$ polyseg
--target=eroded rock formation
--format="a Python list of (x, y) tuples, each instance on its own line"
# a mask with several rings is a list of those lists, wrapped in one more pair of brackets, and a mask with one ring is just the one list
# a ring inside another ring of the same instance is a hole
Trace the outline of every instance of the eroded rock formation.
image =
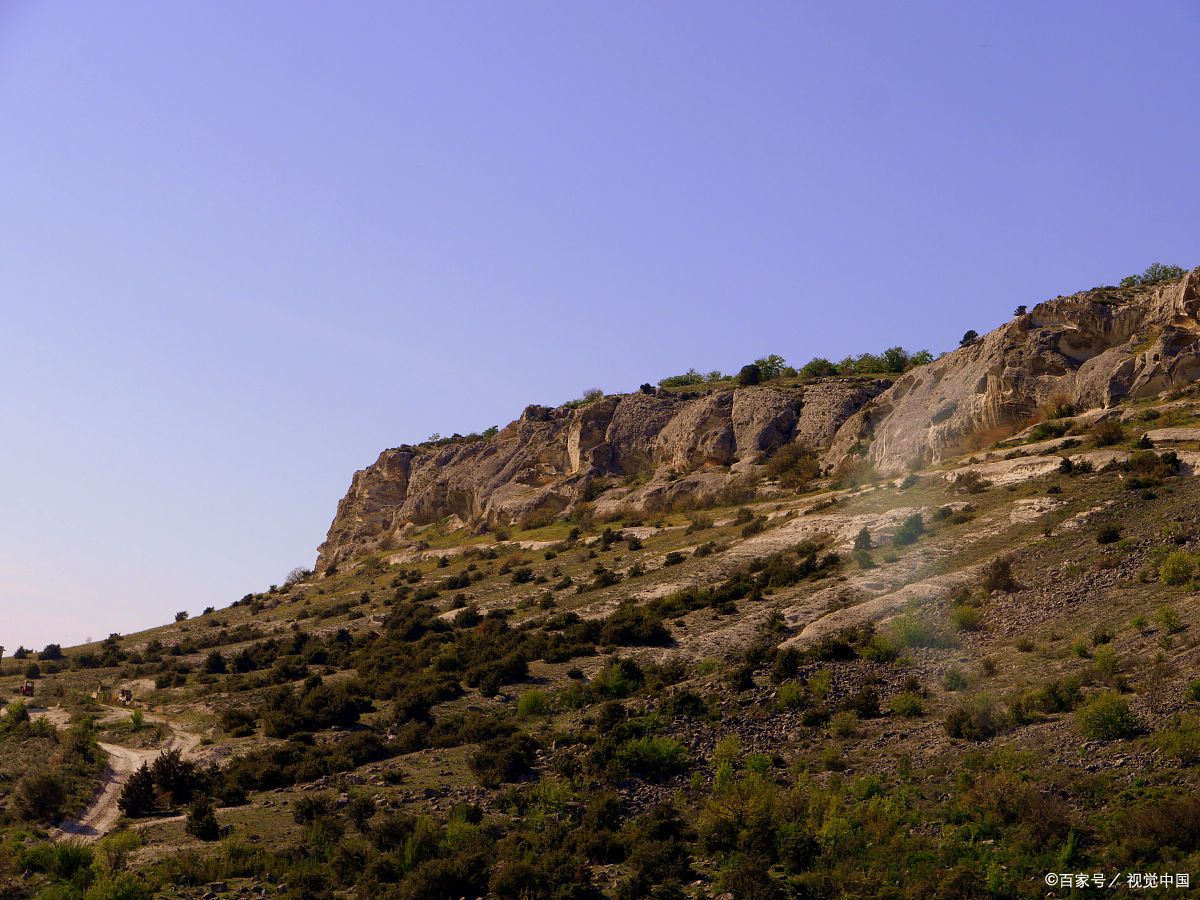
[(1178, 281), (1134, 288), (1104, 288), (1044, 302), (972, 343), (888, 382), (833, 377), (794, 387), (762, 386), (684, 394), (664, 393), (609, 396), (578, 408), (530, 406), (519, 419), (489, 438), (386, 450), (373, 465), (356, 473), (319, 551), (319, 569), (388, 544), (412, 527), (455, 517), (468, 527), (546, 521), (586, 499), (600, 513), (657, 511), (684, 499), (698, 500), (748, 478), (767, 453), (792, 440), (826, 451), (824, 461), (830, 469), (861, 453), (887, 474), (982, 447), (1023, 428), (1051, 407), (1070, 405), (1078, 411), (1102, 409), (1123, 399), (1150, 396), (1200, 376), (1200, 272), (1199, 268)]
[(319, 569), (384, 545), (402, 534), (408, 526), (428, 524), (455, 515), (465, 524), (510, 524), (550, 518), (585, 497), (595, 501), (598, 511), (662, 509), (682, 496), (714, 494), (752, 470), (766, 452), (797, 439), (816, 449), (824, 448), (847, 417), (887, 387), (887, 381), (828, 379), (792, 389), (763, 386), (690, 395), (666, 393), (610, 396), (578, 408), (529, 406), (519, 418), (490, 438), (452, 442), (443, 446), (405, 447), (384, 451), (373, 465), (356, 473), (319, 551)]
[(1179, 281), (1135, 288), (1104, 288), (1044, 302), (972, 343), (898, 378), (891, 388), (849, 418), (835, 436), (826, 460), (833, 464), (863, 450), (882, 472), (896, 472), (915, 462), (925, 464), (990, 443), (1029, 424), (1044, 407), (1068, 404), (1079, 410), (1107, 407), (1123, 399), (1149, 396), (1192, 381), (1200, 374), (1200, 272), (1198, 268)]

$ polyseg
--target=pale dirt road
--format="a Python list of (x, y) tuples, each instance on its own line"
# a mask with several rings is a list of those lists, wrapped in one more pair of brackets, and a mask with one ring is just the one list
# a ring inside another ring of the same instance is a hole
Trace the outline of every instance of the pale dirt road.
[(89, 806), (77, 819), (65, 821), (58, 826), (56, 837), (60, 839), (73, 838), (89, 842), (97, 840), (111, 831), (121, 814), (118, 803), (122, 789), (127, 780), (143, 763), (150, 764), (160, 754), (160, 749), (138, 750), (100, 742), (99, 746), (110, 758), (104, 773), (104, 780), (100, 791)]
[[(180, 749), (185, 757), (194, 755), (201, 742), (200, 735), (179, 730), (168, 720), (146, 715), (146, 721), (166, 725), (172, 732), (172, 738), (163, 748), (138, 749), (107, 743), (99, 743), (99, 747), (108, 755), (108, 764), (104, 772), (102, 786), (90, 804), (78, 818), (61, 823), (55, 831), (55, 838), (59, 840), (71, 839), (89, 842), (97, 841), (113, 829), (121, 814), (118, 803), (122, 789), (129, 778), (142, 764), (152, 764), (163, 749)], [(31, 715), (48, 719), (61, 728), (69, 722), (69, 716), (61, 709), (31, 710)], [(105, 716), (102, 722), (114, 722), (131, 715), (131, 710), (118, 709)]]

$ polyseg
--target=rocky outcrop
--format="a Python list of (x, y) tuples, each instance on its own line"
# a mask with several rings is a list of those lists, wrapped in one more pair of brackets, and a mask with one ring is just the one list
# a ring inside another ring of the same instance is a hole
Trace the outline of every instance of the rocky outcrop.
[(912, 464), (927, 464), (955, 454), (985, 446), (1026, 426), (1043, 408), (1068, 404), (1078, 410), (1107, 407), (1123, 399), (1149, 396), (1192, 381), (1200, 374), (1200, 272), (1198, 268), (1179, 281), (1135, 288), (1104, 288), (1045, 302), (972, 343), (902, 376), (885, 392), (844, 421), (825, 459), (832, 465), (862, 451), (883, 472), (896, 472)]
[(653, 511), (745, 484), (766, 453), (791, 440), (827, 450), (824, 461), (832, 466), (863, 453), (884, 473), (989, 445), (1024, 428), (1046, 408), (1068, 404), (1080, 411), (1102, 409), (1126, 398), (1150, 396), (1200, 376), (1200, 269), (1175, 282), (1125, 289), (1099, 289), (1042, 303), (976, 341), (889, 382), (834, 377), (790, 388), (770, 385), (683, 395), (666, 392), (605, 397), (578, 408), (529, 406), (519, 419), (489, 438), (389, 450), (355, 476), (319, 551), (318, 567), (323, 568), (397, 540), (410, 528), (455, 516), (469, 527), (548, 520), (586, 499), (600, 512)]
[(893, 383), (888, 380), (863, 381), (859, 379), (845, 378), (823, 380), (817, 388), (806, 391), (803, 398), (803, 407), (796, 426), (796, 439), (814, 449), (825, 448), (831, 444), (838, 430), (852, 415), (885, 390)]
[(438, 446), (404, 447), (384, 451), (373, 465), (356, 473), (319, 551), (318, 570), (397, 541), (410, 526), (427, 524), (455, 516), (468, 525), (504, 525), (553, 518), (583, 498), (596, 501), (597, 509), (647, 511), (663, 508), (684, 498), (712, 495), (751, 472), (767, 452), (796, 439), (816, 448), (824, 447), (844, 420), (886, 387), (886, 382), (827, 379), (796, 387), (761, 386), (688, 395), (665, 393), (609, 396), (578, 408), (530, 406), (518, 419), (490, 438), (454, 441)]

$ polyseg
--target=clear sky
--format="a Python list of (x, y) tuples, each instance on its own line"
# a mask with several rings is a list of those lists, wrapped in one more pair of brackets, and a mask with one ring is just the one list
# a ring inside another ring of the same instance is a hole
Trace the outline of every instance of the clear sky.
[(132, 631), (263, 588), (297, 564), (309, 565), (352, 473), (391, 445), (508, 422), (529, 402), (560, 403), (593, 386), (616, 392), (693, 367), (731, 369), (773, 351), (795, 362), (901, 345), (944, 351), (968, 328), (988, 330), (1017, 305), (1115, 280), (1154, 261), (1198, 264), (1200, 8), (1195, 2), (758, 3), (40, 2), (0, 2), (0, 642), (11, 649)]

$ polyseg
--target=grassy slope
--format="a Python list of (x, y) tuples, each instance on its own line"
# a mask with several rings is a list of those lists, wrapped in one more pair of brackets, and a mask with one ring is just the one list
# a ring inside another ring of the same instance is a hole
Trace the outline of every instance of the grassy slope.
[[(654, 738), (679, 740), (688, 762), (676, 776), (640, 778), (636, 771), (590, 770), (586, 751), (605, 735), (603, 703), (575, 707), (566, 700), (573, 668), (595, 678), (608, 653), (557, 662), (531, 661), (529, 677), (488, 698), (471, 689), (434, 709), (435, 719), (470, 713), (496, 714), (538, 738), (543, 749), (531, 776), (518, 785), (484, 788), (467, 765), (477, 746), (425, 747), (320, 779), (315, 787), (369, 795), (381, 808), (446, 817), (457, 802), (474, 802), (497, 833), (554, 834), (578, 802), (594, 804), (594, 786), (614, 788), (627, 819), (672, 798), (700, 836), (685, 836), (697, 895), (725, 886), (744, 896), (771, 896), (772, 887), (755, 874), (772, 867), (776, 888), (858, 896), (1043, 895), (1047, 869), (1189, 871), (1200, 842), (1190, 808), (1161, 813), (1163, 799), (1186, 804), (1195, 781), (1188, 735), (1172, 726), (1192, 705), (1185, 689), (1195, 670), (1198, 611), (1194, 584), (1164, 585), (1157, 575), (1163, 547), (1200, 551), (1199, 483), (1187, 475), (1168, 478), (1151, 492), (1130, 491), (1119, 473), (1053, 474), (972, 495), (953, 494), (941, 472), (930, 472), (908, 487), (882, 483), (845, 493), (827, 514), (872, 517), (900, 507), (924, 508), (929, 531), (912, 545), (872, 550), (875, 569), (864, 571), (846, 553), (838, 574), (737, 602), (736, 611), (702, 608), (668, 619), (674, 646), (611, 648), (645, 662), (680, 661), (675, 685), (633, 691), (623, 713)], [(395, 565), (378, 556), (323, 580), (253, 597), (251, 602), (120, 639), (120, 649), (138, 659), (152, 640), (186, 652), (161, 657), (191, 670), (179, 687), (149, 688), (163, 663), (130, 661), (108, 669), (65, 668), (41, 679), (38, 696), (82, 712), (96, 683), (136, 682), (139, 702), (230, 755), (284, 743), (262, 732), (234, 738), (220, 727), (222, 709), (266, 704), (272, 688), (246, 675), (204, 675), (204, 660), (215, 646), (226, 658), (266, 637), (328, 636), (341, 629), (365, 643), (396, 607), (397, 568), (421, 574), (414, 591), (474, 568), (483, 580), (422, 602), (451, 617), (460, 593), (478, 610), (513, 609), (512, 627), (565, 609), (587, 617), (608, 615), (624, 599), (646, 600), (686, 584), (715, 584), (736, 571), (739, 546), (771, 546), (771, 538), (802, 522), (820, 497), (787, 495), (752, 505), (753, 513), (772, 516), (763, 534), (744, 539), (733, 509), (704, 511), (714, 525), (688, 535), (683, 515), (648, 521), (642, 549), (594, 544), (600, 525), (548, 560), (545, 548), (519, 549), (517, 541), (561, 541), (567, 525), (510, 534), (507, 543), (430, 529), (422, 537), (431, 551)], [(830, 596), (830, 606), (872, 600), (870, 584), (917, 581), (965, 570), (1011, 552), (1018, 591), (982, 597), (975, 574), (966, 578), (979, 619), (975, 630), (955, 630), (956, 600), (938, 581), (879, 628), (888, 638), (865, 652), (806, 654), (780, 684), (771, 677), (777, 645), (798, 635), (816, 615), (805, 598)], [(1080, 681), (1075, 706), (1113, 686), (1124, 693), (1139, 730), (1119, 740), (1088, 740), (1070, 709), (1031, 709), (1015, 717), (1016, 698), (1072, 676)], [(219, 812), (239, 843), (286, 851), (313, 839), (294, 819), (290, 801), (315, 789), (306, 782), (277, 791), (252, 792), (248, 803)], [(223, 878), (240, 871), (226, 846), (196, 842), (177, 818), (145, 825), (139, 863), (150, 868), (191, 848)], [(628, 851), (623, 862), (581, 851), (600, 890), (616, 895), (647, 867)], [(637, 562), (648, 573), (597, 591), (550, 590), (566, 576), (585, 584), (598, 564), (622, 572)], [(945, 720), (965, 706), (985, 733), (982, 740), (950, 738)], [(725, 551), (664, 567), (665, 555), (710, 541)], [(381, 732), (394, 723), (390, 700), (380, 700), (362, 721)], [(532, 688), (548, 695), (548, 712), (518, 713), (518, 696)], [(968, 502), (974, 507), (962, 522), (934, 521), (937, 506)], [(664, 708), (664, 699), (686, 690), (697, 693), (703, 709)], [(1043, 498), (1058, 504), (1040, 515), (1013, 518), (1020, 503)], [(897, 697), (916, 693), (921, 712), (909, 717), (889, 711)], [(307, 670), (337, 684), (352, 673), (314, 663)], [(1108, 522), (1120, 527), (1121, 541), (1099, 545), (1096, 530)], [(351, 830), (341, 843), (371, 856), (370, 843)], [(0, 695), (7, 696), (16, 680), (11, 661), (0, 678)], [(804, 847), (788, 845), (788, 822), (802, 824)], [(315, 739), (333, 749), (345, 732), (324, 729)], [(534, 580), (515, 585), (512, 572), (526, 565)], [(1173, 410), (1171, 425), (1195, 421), (1190, 411)], [(873, 715), (863, 689), (875, 691), (882, 714)], [(469, 546), (496, 552), (494, 560), (461, 552)], [(770, 625), (774, 610), (784, 613), (789, 626)], [(1165, 605), (1179, 618), (1180, 629), (1160, 612)], [(102, 647), (69, 649), (69, 660)], [(554, 610), (540, 606), (549, 590)]]

